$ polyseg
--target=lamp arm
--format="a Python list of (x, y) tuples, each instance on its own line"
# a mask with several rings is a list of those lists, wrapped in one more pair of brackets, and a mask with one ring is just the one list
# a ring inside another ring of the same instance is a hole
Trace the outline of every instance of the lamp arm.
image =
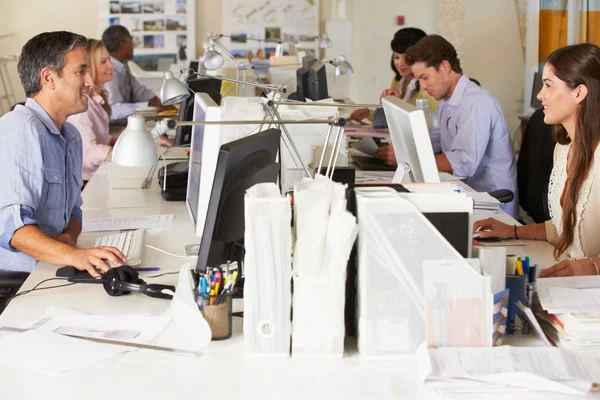
[(191, 75), (196, 75), (205, 77), (214, 78), (224, 81), (236, 83), (243, 84), (260, 88), (267, 90), (274, 91), (278, 93), (286, 93), (287, 89), (285, 86), (279, 85), (260, 84), (256, 83), (247, 82), (239, 80), (227, 78), (217, 75), (211, 75), (198, 72), (192, 72)]
[[(216, 38), (211, 39), (211, 40), (214, 45), (219, 48), (220, 52), (226, 56), (229, 60), (235, 64), (238, 69), (248, 69), (248, 65), (245, 63), (241, 63), (235, 59), (235, 58), (232, 53), (231, 53), (219, 42), (218, 38)], [(225, 36), (223, 35), (219, 35), (219, 37)]]
[(333, 102), (329, 103), (315, 102), (308, 102), (292, 101), (289, 100), (285, 101), (271, 101), (276, 105), (299, 106), (303, 106), (324, 107), (328, 106), (330, 107), (335, 106), (351, 108), (383, 108), (383, 104), (359, 104), (351, 103), (349, 104)]
[(308, 124), (327, 124), (335, 126), (344, 126), (346, 123), (346, 119), (341, 117), (336, 118), (320, 119), (294, 120), (257, 120), (223, 121), (182, 121), (166, 120), (167, 124), (171, 127), (175, 126), (215, 125), (255, 125), (266, 122), (274, 124), (293, 124), (297, 125)]

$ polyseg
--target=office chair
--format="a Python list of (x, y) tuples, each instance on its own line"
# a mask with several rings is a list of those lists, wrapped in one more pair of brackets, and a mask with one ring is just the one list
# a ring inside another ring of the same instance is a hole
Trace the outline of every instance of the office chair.
[(520, 152), (517, 164), (517, 176), (520, 205), (536, 223), (541, 223), (550, 219), (548, 204), (548, 186), (553, 164), (553, 155), (556, 142), (553, 136), (552, 126), (545, 124), (543, 110), (538, 108), (531, 116), (524, 133)]
[(29, 272), (17, 271), (0, 271), (0, 314), (2, 313), (9, 302), (12, 298), (14, 296), (30, 274)]

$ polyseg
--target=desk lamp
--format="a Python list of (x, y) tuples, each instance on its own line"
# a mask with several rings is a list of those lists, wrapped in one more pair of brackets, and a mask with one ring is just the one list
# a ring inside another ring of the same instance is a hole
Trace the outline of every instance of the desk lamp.
[[(347, 121), (343, 118), (313, 119), (296, 121), (292, 120), (283, 120), (277, 110), (278, 103), (276, 103), (271, 99), (278, 98), (280, 93), (284, 93), (288, 90), (281, 85), (249, 84), (270, 91), (266, 106), (268, 115), (271, 119), (259, 121), (170, 121), (168, 127), (171, 128), (178, 126), (209, 125), (213, 124), (222, 125), (245, 125), (261, 123), (280, 126), (284, 134), (284, 143), (292, 155), (296, 164), (300, 163), (305, 173), (308, 177), (312, 177), (312, 174), (302, 159), (299, 151), (285, 125), (288, 124), (330, 124), (330, 132), (335, 125), (340, 132)], [(191, 91), (184, 83), (187, 77), (194, 74), (204, 76), (209, 76), (213, 78), (236, 82), (238, 81), (217, 76), (213, 76), (194, 72), (189, 70), (184, 70), (179, 80), (174, 77), (173, 73), (169, 71), (164, 73), (164, 77), (163, 84), (161, 88), (161, 102), (166, 105), (171, 105), (181, 102), (190, 96)], [(333, 153), (330, 161), (337, 161), (337, 157), (333, 158)], [(325, 144), (327, 145), (329, 141), (329, 134)]]

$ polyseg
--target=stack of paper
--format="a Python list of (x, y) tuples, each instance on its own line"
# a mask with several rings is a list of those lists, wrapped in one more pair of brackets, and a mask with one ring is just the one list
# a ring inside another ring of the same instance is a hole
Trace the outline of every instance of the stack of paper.
[(500, 207), (500, 203), (498, 200), (491, 196), (486, 192), (466, 192), (464, 193), (473, 199), (473, 206), (475, 210), (486, 211), (497, 211)]
[[(420, 364), (428, 362), (432, 365), (432, 372), (428, 378), (428, 382), (437, 382), (435, 386), (452, 388), (451, 392), (462, 393), (503, 392), (509, 389), (514, 390), (540, 391), (579, 395), (587, 394), (592, 387), (592, 383), (600, 380), (600, 363), (597, 357), (576, 353), (554, 348), (537, 347), (533, 348), (502, 346), (491, 348), (442, 348), (429, 350), (430, 360), (418, 359)], [(481, 383), (481, 385), (472, 385), (463, 392), (459, 387), (469, 380)], [(482, 384), (492, 384), (492, 386)]]
[(592, 350), (600, 349), (600, 277), (588, 276), (584, 277), (551, 278), (538, 280), (538, 294), (540, 306), (536, 314), (545, 333), (556, 345), (566, 348)]

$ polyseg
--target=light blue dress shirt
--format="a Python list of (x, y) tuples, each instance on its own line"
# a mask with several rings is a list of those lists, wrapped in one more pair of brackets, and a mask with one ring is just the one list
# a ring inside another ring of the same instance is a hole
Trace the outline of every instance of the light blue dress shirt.
[(446, 155), (452, 167), (454, 176), (467, 177), (466, 182), (472, 188), (480, 192), (488, 192), (500, 189), (510, 189), (514, 194), (514, 200), (501, 208), (512, 216), (518, 218), (519, 214), (516, 164), (509, 132), (502, 110), (497, 100), (486, 90), (474, 83), (466, 76), (462, 75), (450, 98), (440, 102), (437, 114), (440, 121), (440, 136), (441, 152)]
[(148, 101), (157, 95), (154, 92), (143, 85), (132, 75), (128, 67), (111, 56), (110, 59), (113, 64), (113, 80), (104, 84), (104, 88), (108, 93), (108, 101), (111, 106), (112, 112), (110, 118), (111, 121), (126, 119), (129, 116), (134, 114), (137, 108), (148, 106)]
[(82, 142), (80, 134), (72, 124), (65, 123), (60, 131), (46, 112), (34, 99), (29, 98), (24, 106), (18, 106), (12, 111), (0, 118), (0, 164), (3, 170), (0, 176), (0, 187), (2, 191), (0, 198), (0, 270), (31, 271), (38, 262), (34, 258), (13, 248), (10, 243), (15, 231), (26, 225), (38, 225), (48, 236), (54, 236), (62, 233), (71, 219), (82, 221), (82, 199), (81, 195), (82, 177)]

